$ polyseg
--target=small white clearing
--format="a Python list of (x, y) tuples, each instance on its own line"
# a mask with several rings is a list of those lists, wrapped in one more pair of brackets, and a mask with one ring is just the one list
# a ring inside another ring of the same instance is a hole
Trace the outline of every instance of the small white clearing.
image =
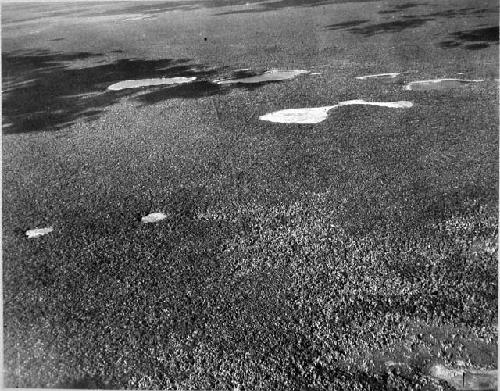
[(472, 83), (483, 82), (483, 79), (475, 80), (465, 79), (447, 78), (445, 79), (438, 79), (428, 80), (414, 81), (409, 83), (405, 85), (404, 90), (422, 91), (433, 90), (440, 90), (454, 88), (460, 88)]
[(309, 124), (318, 123), (324, 121), (328, 116), (328, 111), (339, 106), (335, 105), (333, 106), (329, 106), (313, 108), (286, 109), (264, 115), (259, 117), (260, 120), (268, 121), (278, 123), (286, 123)]
[(152, 223), (160, 221), (166, 218), (167, 216), (164, 214), (160, 212), (156, 212), (158, 213), (151, 213), (146, 216), (142, 217), (141, 220), (142, 223)]
[(328, 116), (328, 111), (341, 106), (354, 105), (369, 105), (393, 108), (411, 108), (414, 103), (406, 101), (390, 102), (367, 102), (363, 100), (351, 100), (347, 101), (341, 102), (336, 105), (312, 108), (286, 109), (271, 113), (269, 113), (259, 117), (260, 120), (268, 121), (278, 123), (287, 123), (310, 124), (318, 123), (324, 121)]
[(369, 75), (354, 77), (357, 79), (361, 80), (365, 80), (369, 78), (385, 78), (383, 77), (394, 78), (401, 74), (399, 73), (383, 73), (379, 74)]
[(310, 75), (321, 75), (321, 73), (319, 72), (312, 72), (314, 73), (310, 73)]
[(430, 375), (435, 378), (444, 380), (450, 384), (454, 388), (458, 390), (484, 390), (497, 389), (497, 370), (472, 370), (468, 371), (461, 369), (449, 369), (442, 365), (436, 364), (430, 368)]
[(53, 231), (53, 227), (49, 227), (45, 228), (36, 228), (31, 230), (27, 230), (26, 232), (26, 236), (29, 238), (37, 238), (41, 236), (45, 235)]
[(170, 78), (159, 78), (136, 80), (127, 80), (116, 83), (109, 86), (107, 90), (116, 91), (127, 89), (132, 89), (152, 86), (163, 85), (172, 85), (188, 83), (196, 80), (196, 77), (174, 77)]
[(310, 72), (306, 70), (271, 70), (263, 73), (264, 74), (258, 75), (245, 77), (232, 79), (214, 80), (214, 83), (222, 85), (229, 84), (235, 84), (239, 83), (246, 84), (252, 84), (266, 82), (275, 81), (279, 81), (292, 79), (302, 74), (307, 74)]

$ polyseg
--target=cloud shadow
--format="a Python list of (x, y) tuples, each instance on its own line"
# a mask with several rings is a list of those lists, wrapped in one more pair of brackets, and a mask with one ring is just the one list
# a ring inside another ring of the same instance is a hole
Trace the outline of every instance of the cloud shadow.
[(450, 35), (450, 39), (440, 42), (439, 46), (446, 49), (449, 48), (463, 47), (470, 50), (477, 50), (487, 48), (492, 44), (499, 44), (499, 26), (490, 26), (492, 27), (487, 27), (469, 30), (459, 31), (455, 32)]
[(452, 18), (468, 16), (475, 16), (480, 17), (487, 13), (494, 12), (493, 10), (484, 8), (480, 9), (469, 7), (467, 8), (455, 9), (451, 9), (428, 14), (425, 16), (431, 17), (435, 17)]
[[(109, 106), (126, 97), (145, 104), (153, 104), (173, 98), (193, 99), (226, 94), (232, 89), (254, 90), (270, 83), (282, 83), (288, 80), (266, 80), (251, 84), (242, 84), (220, 85), (211, 81), (219, 78), (217, 73), (224, 70), (191, 63), (190, 59), (162, 59), (154, 60), (122, 59), (109, 63), (96, 63), (100, 58), (100, 54), (84, 52), (72, 53), (58, 53), (40, 50), (4, 53), (2, 57), (3, 107), (3, 134), (10, 134), (56, 130), (69, 126), (78, 120), (92, 121), (96, 119)], [(160, 85), (116, 91), (107, 90), (110, 85), (125, 80), (137, 80), (161, 77), (197, 77), (194, 82), (171, 86)], [(229, 79), (235, 79), (262, 74), (266, 70), (234, 70)]]
[(228, 89), (223, 88), (220, 86), (207, 80), (201, 80), (172, 87), (164, 88), (157, 88), (149, 92), (139, 95), (136, 99), (143, 103), (150, 104), (154, 104), (166, 100), (176, 98), (184, 98), (186, 99), (199, 98), (217, 95), (222, 95), (227, 93)]
[[(442, 18), (469, 17), (479, 17), (486, 16), (487, 13), (494, 13), (499, 10), (484, 8), (479, 9), (468, 7), (470, 8), (452, 9), (420, 15), (399, 15), (398, 19), (380, 23), (371, 24), (359, 27), (357, 25), (369, 22), (368, 20), (355, 20), (326, 26), (326, 29), (333, 30), (347, 29), (351, 33), (369, 36), (385, 33), (398, 33), (404, 30), (424, 26), (427, 22)], [(453, 40), (442, 41), (441, 46), (445, 48), (460, 46), (462, 41), (483, 41), (479, 43), (471, 43), (465, 47), (472, 50), (484, 48), (491, 39), (498, 41), (498, 29), (490, 28), (453, 33)], [(430, 3), (408, 3), (395, 6), (391, 9), (379, 11), (379, 14), (395, 14), (408, 9), (428, 4)], [(488, 39), (481, 39), (484, 37)]]
[[(202, 66), (192, 65), (188, 59), (164, 59), (154, 60), (122, 59), (109, 63), (88, 66), (76, 67), (75, 61), (95, 61), (100, 55), (86, 52), (76, 53), (56, 53), (40, 50), (35, 50), (2, 54), (3, 107), (3, 130), (5, 134), (52, 130), (56, 130), (70, 125), (79, 119), (93, 120), (107, 107), (119, 101), (122, 97), (137, 93), (137, 90), (108, 91), (107, 86), (123, 80), (161, 77), (192, 76), (202, 79), (213, 75), (216, 71)], [(171, 93), (164, 98), (173, 97), (194, 98), (205, 94), (201, 87), (198, 91), (191, 86), (185, 85), (173, 88)]]
[(371, 36), (376, 34), (387, 33), (398, 33), (403, 31), (407, 29), (414, 28), (422, 26), (429, 21), (433, 19), (426, 18), (409, 17), (404, 19), (381, 23), (369, 25), (364, 27), (354, 27), (349, 29), (349, 31), (355, 34), (359, 34), (367, 36)]

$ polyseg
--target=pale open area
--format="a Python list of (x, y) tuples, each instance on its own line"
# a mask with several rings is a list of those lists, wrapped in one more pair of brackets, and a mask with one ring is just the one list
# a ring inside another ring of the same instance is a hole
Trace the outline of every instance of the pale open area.
[(394, 108), (409, 108), (413, 106), (412, 102), (403, 101), (393, 102), (368, 102), (359, 99), (357, 100), (352, 100), (340, 102), (336, 105), (312, 108), (288, 109), (267, 114), (259, 117), (262, 120), (279, 123), (291, 123), (310, 124), (322, 122), (324, 120), (328, 117), (328, 112), (333, 109), (343, 106), (356, 105), (376, 106)]
[(168, 0), (131, 2), (2, 2), (2, 230), (4, 386), (99, 389), (234, 390), (492, 390), (497, 382), (498, 248), (498, 2), (494, 0)]
[(477, 80), (457, 79), (438, 79), (434, 80), (427, 80), (415, 81), (408, 83), (405, 87), (406, 90), (424, 91), (433, 90), (440, 90), (454, 88), (461, 88), (466, 87), (472, 83), (476, 83), (485, 81), (482, 79)]
[(26, 236), (29, 238), (37, 238), (41, 236), (45, 235), (53, 231), (53, 229), (52, 227), (49, 227), (45, 228), (37, 228), (29, 230), (26, 231)]
[(118, 91), (126, 89), (142, 88), (147, 87), (162, 85), (175, 85), (187, 83), (194, 81), (197, 77), (174, 77), (170, 78), (158, 78), (154, 79), (134, 80), (127, 80), (112, 84), (108, 88), (109, 90), (114, 91)]
[(163, 220), (167, 217), (166, 215), (160, 212), (154, 212), (156, 213), (151, 213), (146, 216), (143, 216), (140, 220), (144, 223), (154, 223)]

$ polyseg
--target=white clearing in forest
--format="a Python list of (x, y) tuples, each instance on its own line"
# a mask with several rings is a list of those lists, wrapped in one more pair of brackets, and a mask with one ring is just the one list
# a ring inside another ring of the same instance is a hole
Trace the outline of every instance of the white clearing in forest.
[(411, 82), (404, 86), (403, 90), (412, 90), (419, 91), (432, 90), (436, 90), (452, 88), (457, 88), (462, 87), (467, 84), (474, 83), (483, 82), (483, 79), (474, 80), (466, 79), (447, 78), (443, 79), (439, 79), (427, 80), (415, 81)]
[(141, 220), (142, 223), (152, 223), (160, 221), (166, 218), (167, 216), (164, 214), (160, 212), (156, 212), (158, 213), (151, 213), (146, 216), (142, 217)]
[(457, 390), (490, 390), (497, 389), (497, 370), (473, 370), (467, 371), (463, 369), (449, 369), (442, 365), (436, 364), (430, 368), (430, 375), (435, 378), (444, 380)]
[(107, 90), (116, 91), (126, 89), (130, 89), (161, 85), (172, 85), (188, 83), (196, 80), (196, 77), (173, 77), (171, 78), (159, 78), (136, 80), (127, 80), (116, 83), (109, 86)]
[(26, 232), (26, 236), (29, 238), (37, 238), (41, 236), (45, 235), (53, 231), (53, 227), (49, 227), (45, 228), (36, 228), (31, 230), (27, 230)]
[(385, 102), (369, 102), (359, 99), (355, 100), (352, 100), (341, 102), (337, 105), (339, 106), (352, 105), (369, 105), (385, 107), (394, 108), (409, 108), (413, 107), (413, 103), (408, 101)]
[(381, 78), (385, 77), (394, 78), (401, 74), (399, 73), (383, 73), (379, 74), (375, 74), (373, 75), (359, 76), (354, 78), (361, 80), (365, 80), (369, 78)]
[(214, 80), (214, 83), (221, 85), (228, 84), (235, 84), (239, 83), (246, 84), (252, 84), (266, 82), (275, 81), (279, 81), (292, 79), (296, 77), (301, 74), (307, 74), (310, 72), (306, 70), (272, 70), (262, 73), (264, 74), (258, 75), (245, 77), (232, 79)]
[(328, 106), (312, 108), (286, 109), (264, 115), (259, 117), (260, 120), (268, 121), (278, 123), (288, 123), (309, 124), (322, 122), (324, 120), (328, 117), (328, 111), (338, 106), (337, 104), (332, 106)]
[(271, 113), (269, 113), (259, 117), (260, 120), (268, 121), (278, 123), (287, 123), (312, 124), (321, 122), (328, 117), (328, 111), (341, 106), (354, 105), (369, 105), (393, 108), (411, 108), (414, 104), (411, 102), (406, 101), (390, 102), (367, 102), (363, 100), (352, 100), (348, 101), (340, 102), (336, 105), (312, 108), (286, 109)]

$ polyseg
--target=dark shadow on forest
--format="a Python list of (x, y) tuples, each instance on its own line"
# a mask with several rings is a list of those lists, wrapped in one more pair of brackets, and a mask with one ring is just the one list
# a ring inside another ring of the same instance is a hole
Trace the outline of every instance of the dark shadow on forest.
[(473, 16), (480, 17), (485, 16), (486, 13), (491, 13), (499, 11), (497, 10), (488, 9), (484, 8), (480, 9), (474, 8), (468, 7), (470, 8), (452, 9), (432, 13), (425, 16), (432, 17), (437, 17), (452, 18), (468, 16)]
[(231, 72), (230, 75), (221, 80), (233, 80), (235, 83), (227, 84), (219, 84), (214, 81), (206, 80), (200, 80), (175, 87), (157, 89), (139, 96), (136, 98), (144, 103), (153, 104), (167, 99), (176, 98), (196, 98), (227, 94), (232, 89), (240, 89), (248, 91), (252, 91), (269, 84), (276, 84), (288, 82), (291, 79), (277, 80), (265, 80), (257, 82), (247, 83), (240, 83), (236, 80), (258, 76), (265, 73), (267, 69), (238, 69)]
[[(3, 128), (5, 134), (50, 130), (56, 130), (69, 125), (81, 118), (89, 120), (94, 119), (107, 107), (119, 101), (122, 97), (136, 93), (139, 90), (108, 91), (107, 86), (126, 79), (142, 79), (159, 77), (194, 76), (203, 79), (213, 75), (216, 71), (205, 67), (191, 64), (189, 59), (164, 59), (154, 60), (122, 59), (114, 62), (83, 67), (69, 67), (73, 62), (79, 60), (91, 61), (99, 58), (99, 54), (83, 52), (66, 54), (34, 50), (2, 54), (3, 105)], [(195, 98), (206, 94), (203, 90), (197, 91), (191, 86), (179, 86), (174, 88), (169, 97)]]
[[(192, 63), (189, 59), (162, 59), (154, 60), (122, 59), (109, 63), (96, 63), (100, 58), (100, 54), (84, 52), (63, 54), (40, 50), (4, 53), (2, 57), (3, 105), (3, 134), (12, 134), (39, 131), (57, 130), (68, 126), (81, 119), (90, 121), (96, 119), (107, 107), (116, 103), (125, 96), (146, 104), (153, 104), (173, 98), (193, 99), (226, 94), (232, 89), (256, 90), (266, 84), (283, 82), (287, 80), (268, 80), (251, 84), (235, 84), (220, 85), (213, 81), (223, 69), (216, 69)], [(194, 82), (171, 86), (161, 85), (115, 91), (107, 90), (110, 85), (121, 81), (147, 79), (160, 77), (197, 77)], [(266, 70), (236, 70), (230, 74), (229, 79), (235, 79), (260, 75)], [(85, 66), (74, 63), (76, 61), (84, 62)]]
[(226, 94), (228, 90), (207, 80), (202, 80), (172, 87), (162, 88), (156, 88), (149, 92), (140, 95), (136, 98), (141, 102), (149, 104), (154, 104), (166, 100), (176, 98), (183, 98), (187, 99), (198, 98)]
[[(452, 18), (468, 16), (472, 16), (481, 17), (488, 13), (497, 13), (499, 9), (493, 9), (483, 8), (479, 9), (471, 7), (455, 9), (450, 9), (431, 13), (423, 15), (410, 15), (405, 17), (413, 17), (432, 18), (436, 18), (440, 17), (445, 18)], [(392, 9), (379, 11), (379, 14), (392, 14), (400, 12), (404, 10), (416, 7), (422, 5), (427, 5), (430, 3), (409, 3), (396, 6)]]
[(401, 19), (393, 20), (389, 22), (385, 22), (365, 25), (366, 26), (357, 27), (361, 24), (365, 24), (371, 21), (367, 20), (355, 20), (343, 22), (326, 26), (326, 29), (334, 31), (344, 29), (352, 33), (368, 36), (384, 33), (397, 33), (407, 29), (423, 26), (428, 21), (433, 20), (428, 18), (423, 18), (411, 16), (406, 16), (402, 15)]
[[(339, 23), (326, 26), (327, 30), (338, 30), (345, 29), (351, 33), (369, 36), (384, 33), (398, 33), (404, 30), (424, 26), (427, 22), (443, 18), (468, 17), (482, 17), (489, 13), (497, 13), (499, 9), (493, 9), (483, 8), (479, 9), (475, 8), (463, 8), (459, 9), (452, 9), (420, 15), (403, 15), (399, 14), (397, 19), (379, 23), (369, 24), (364, 26), (358, 27), (358, 25), (370, 22), (367, 20), (356, 20)], [(498, 43), (498, 27), (496, 33), (490, 29), (481, 29), (474, 33), (470, 31), (462, 32), (458, 32), (454, 34), (454, 40), (445, 41), (440, 45), (443, 47), (455, 47), (461, 45), (460, 41), (490, 41), (493, 36)], [(408, 3), (397, 5), (392, 9), (379, 11), (379, 14), (395, 14), (408, 9), (423, 5), (427, 5), (430, 3)], [(472, 43), (465, 47), (469, 49), (477, 49), (487, 47), (485, 42)], [(476, 39), (475, 35), (491, 37), (486, 39)]]
[(415, 17), (413, 18), (407, 18), (388, 22), (373, 24), (363, 27), (354, 27), (349, 29), (350, 32), (367, 36), (371, 36), (376, 34), (385, 33), (398, 33), (403, 31), (407, 29), (414, 28), (422, 26), (426, 23), (433, 19), (423, 18), (419, 18)]
[(463, 47), (470, 50), (475, 50), (487, 48), (492, 44), (499, 44), (499, 26), (493, 26), (489, 27), (454, 32), (450, 35), (450, 39), (440, 42), (439, 46), (443, 48), (450, 48)]

